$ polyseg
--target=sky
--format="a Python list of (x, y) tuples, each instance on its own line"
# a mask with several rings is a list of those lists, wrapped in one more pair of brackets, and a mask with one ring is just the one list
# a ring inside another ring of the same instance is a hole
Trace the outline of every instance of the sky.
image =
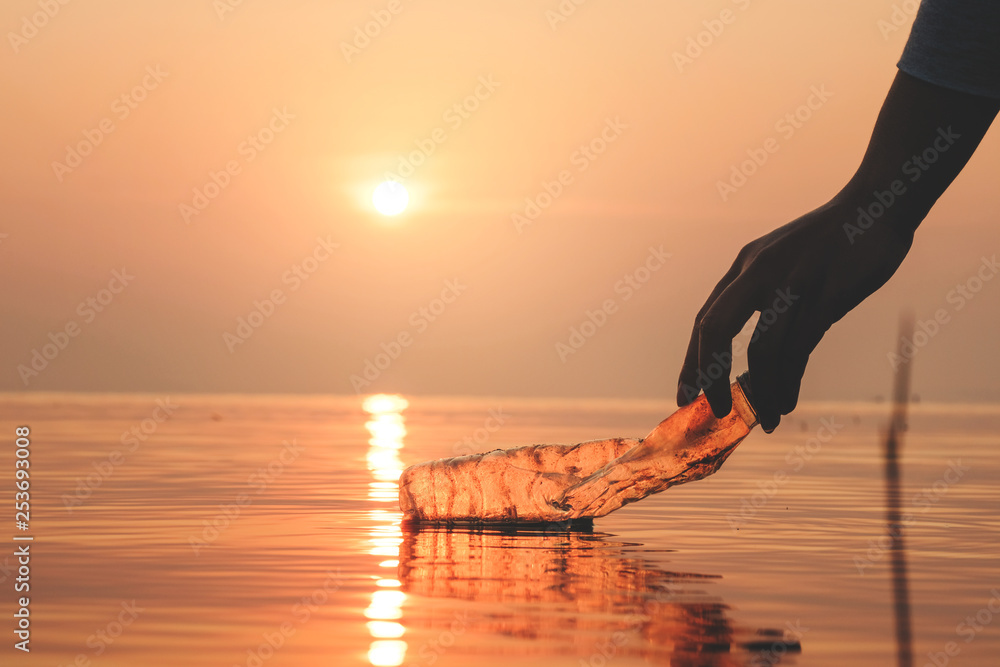
[[(11, 0), (0, 6), (3, 161), (0, 165), (0, 262), (5, 320), (0, 347), (0, 391), (355, 393), (661, 398), (670, 405), (695, 313), (745, 243), (825, 202), (850, 178), (862, 155), (912, 22), (911, 3), (863, 0), (830, 3), (787, 0), (469, 1), (146, 0)], [(944, 309), (947, 321), (926, 330), (914, 357), (913, 387), (926, 401), (1000, 401), (1000, 281), (974, 280), (1000, 246), (996, 214), (1000, 139), (995, 129), (919, 229), (913, 250), (892, 281), (831, 329), (812, 357), (802, 388), (803, 400), (869, 400), (889, 393), (900, 311), (911, 309), (920, 324)], [(411, 197), (404, 213), (388, 218), (374, 210), (371, 192), (387, 177), (402, 183)]]

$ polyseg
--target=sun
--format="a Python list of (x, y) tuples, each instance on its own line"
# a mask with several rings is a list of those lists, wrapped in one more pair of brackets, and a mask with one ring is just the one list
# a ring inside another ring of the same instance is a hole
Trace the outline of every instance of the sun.
[(388, 216), (394, 216), (403, 212), (406, 208), (409, 201), (409, 196), (404, 186), (398, 181), (388, 180), (381, 183), (375, 188), (372, 198), (373, 203), (377, 211), (382, 214)]

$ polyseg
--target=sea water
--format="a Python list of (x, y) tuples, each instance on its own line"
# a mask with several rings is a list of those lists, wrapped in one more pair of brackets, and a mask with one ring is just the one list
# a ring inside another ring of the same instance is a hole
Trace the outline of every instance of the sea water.
[[(595, 522), (591, 530), (482, 531), (410, 530), (400, 526), (395, 479), (404, 466), (425, 460), (532, 443), (573, 443), (602, 437), (641, 436), (674, 408), (657, 402), (391, 397), (364, 402), (363, 397), (29, 394), (4, 396), (0, 403), (1, 463), (8, 527), (0, 557), (2, 665), (447, 666), (818, 665), (890, 665), (895, 655), (890, 569), (892, 544), (885, 522), (882, 446), (887, 404), (804, 404), (770, 436), (755, 430), (715, 476), (643, 500)], [(902, 448), (903, 506), (916, 666), (943, 660), (954, 667), (995, 665), (1000, 645), (1000, 407), (914, 405)], [(30, 427), (31, 518), (27, 532), (14, 528), (15, 427)], [(30, 656), (14, 649), (16, 597), (30, 596)], [(17, 592), (16, 536), (30, 536), (30, 592)]]

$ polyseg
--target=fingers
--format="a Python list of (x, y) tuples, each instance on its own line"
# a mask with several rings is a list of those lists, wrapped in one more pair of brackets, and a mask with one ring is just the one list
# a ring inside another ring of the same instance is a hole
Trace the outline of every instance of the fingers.
[(739, 333), (755, 311), (756, 300), (755, 295), (756, 288), (753, 282), (741, 276), (729, 284), (702, 317), (699, 328), (697, 385), (703, 390), (715, 416), (721, 418), (729, 414), (732, 408), (730, 381), (732, 362), (732, 340)]
[(779, 425), (781, 413), (779, 395), (781, 384), (780, 370), (783, 358), (782, 348), (791, 327), (792, 313), (785, 312), (783, 317), (776, 317), (772, 322), (767, 322), (763, 315), (758, 320), (748, 348), (748, 364), (754, 400), (754, 407), (763, 430), (769, 434)]
[(700, 312), (691, 335), (678, 381), (677, 392), (677, 406), (683, 407), (693, 402), (700, 392), (697, 382), (698, 366), (699, 324), (701, 316)]
[(748, 350), (748, 361), (754, 396), (754, 406), (763, 430), (770, 433), (779, 425), (781, 416), (792, 412), (797, 404), (802, 379), (810, 355), (830, 325), (819, 309), (802, 306), (788, 309), (785, 313), (775, 313), (773, 317), (767, 317), (768, 311), (762, 312)]
[[(696, 317), (680, 374), (677, 389), (677, 404), (681, 407), (688, 405), (696, 399), (704, 387), (711, 384), (711, 378), (705, 375), (705, 367), (701, 365), (700, 356), (702, 333), (707, 314), (712, 310), (720, 297), (741, 273), (743, 265), (742, 257), (738, 256), (731, 267), (717, 284)], [(731, 365), (731, 336), (724, 350), (728, 353), (728, 363), (725, 369), (725, 375), (728, 379)], [(719, 417), (729, 413), (729, 408), (720, 416), (715, 406), (710, 399), (713, 410)], [(725, 407), (725, 402), (717, 405), (720, 410)], [(726, 398), (731, 399), (727, 391)]]
[(794, 322), (788, 334), (785, 359), (782, 365), (781, 387), (777, 398), (779, 410), (783, 414), (790, 414), (797, 405), (801, 384), (809, 357), (833, 322), (826, 320), (818, 313), (809, 313), (803, 312)]

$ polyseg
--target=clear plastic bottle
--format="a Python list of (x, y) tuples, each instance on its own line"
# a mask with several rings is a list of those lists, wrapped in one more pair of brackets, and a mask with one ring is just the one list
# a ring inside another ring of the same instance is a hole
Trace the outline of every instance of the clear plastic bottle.
[(758, 422), (751, 403), (748, 376), (743, 373), (731, 386), (733, 409), (724, 419), (715, 418), (704, 395), (673, 413), (641, 440), (616, 438), (571, 445), (535, 445), (422, 463), (406, 469), (400, 478), (399, 504), (407, 519), (434, 523), (551, 522), (598, 517), (674, 485), (701, 479), (715, 472)]

